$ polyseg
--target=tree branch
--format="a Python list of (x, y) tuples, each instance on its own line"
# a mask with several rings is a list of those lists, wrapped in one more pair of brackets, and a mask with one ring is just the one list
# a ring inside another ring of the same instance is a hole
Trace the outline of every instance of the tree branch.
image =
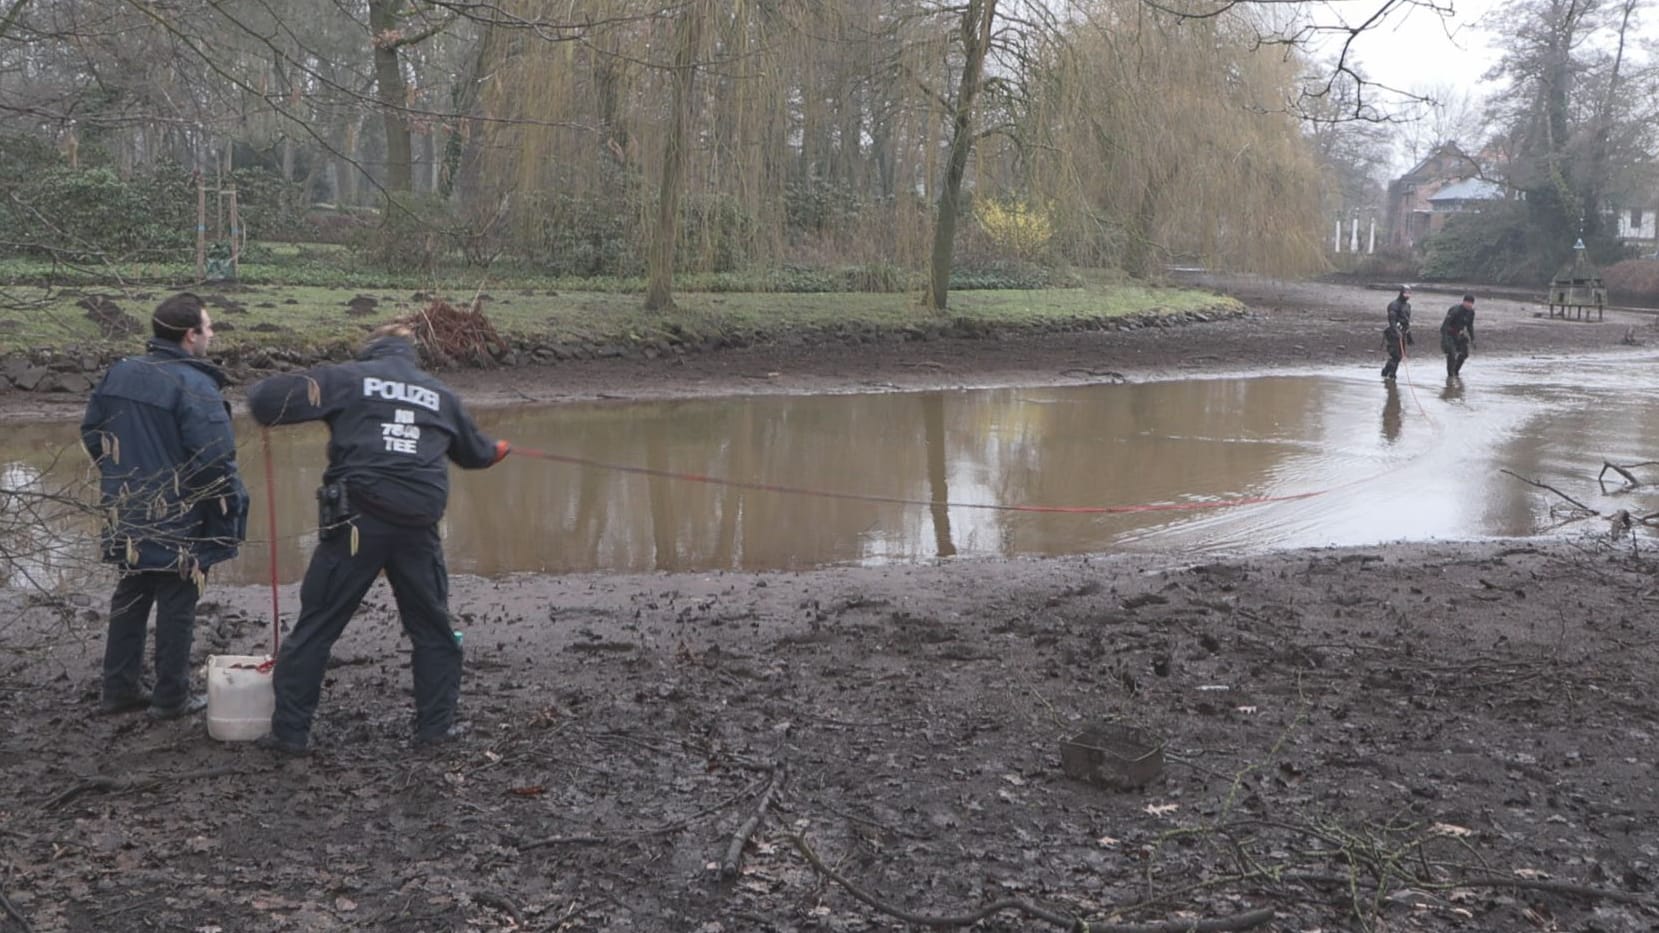
[(1562, 492), (1547, 484), (1523, 477), (1507, 469), (1500, 469), (1500, 472), (1511, 476), (1533, 486), (1547, 490), (1554, 493), (1578, 509), (1590, 515), (1599, 515), (1599, 511), (1586, 506)]
[(1272, 920), (1275, 911), (1265, 908), (1229, 917), (1198, 920), (1185, 919), (1136, 924), (1097, 923), (1049, 910), (1024, 899), (1005, 899), (991, 903), (971, 913), (956, 915), (931, 915), (919, 914), (890, 905), (842, 876), (826, 865), (810, 846), (803, 835), (790, 835), (791, 842), (814, 869), (839, 885), (858, 900), (879, 911), (909, 924), (941, 928), (972, 926), (1000, 912), (1012, 910), (1070, 931), (1086, 931), (1092, 933), (1220, 933), (1254, 928)]

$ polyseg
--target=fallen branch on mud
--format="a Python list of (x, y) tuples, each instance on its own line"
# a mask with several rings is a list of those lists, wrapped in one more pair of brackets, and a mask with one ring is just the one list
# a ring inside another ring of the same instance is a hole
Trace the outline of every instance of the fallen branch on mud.
[(670, 834), (684, 830), (700, 819), (721, 811), (741, 799), (750, 796), (759, 785), (757, 781), (711, 806), (682, 819), (648, 829), (613, 835), (575, 835), (550, 837), (517, 844), (517, 848), (522, 851), (559, 845), (589, 845), (628, 841)]
[(514, 923), (514, 928), (525, 928), (525, 922), (522, 912), (512, 900), (503, 894), (493, 891), (479, 891), (471, 894), (471, 899), (479, 905), (496, 909), (508, 915)]
[[(1591, 900), (1602, 900), (1648, 907), (1659, 907), (1659, 898), (1638, 893), (1561, 881), (1495, 875), (1487, 877), (1462, 878), (1436, 882), (1417, 881), (1416, 886), (1429, 890), (1519, 889), (1573, 896)], [(1386, 886), (1374, 881), (1353, 876), (1322, 873), (1286, 872), (1275, 875), (1278, 880), (1312, 884), (1354, 885), (1381, 890)]]
[(1547, 484), (1523, 477), (1507, 469), (1500, 469), (1500, 472), (1511, 476), (1533, 486), (1553, 492), (1579, 510), (1590, 516), (1595, 516), (1601, 514), (1596, 510), (1586, 506), (1562, 492)]
[(1071, 367), (1060, 371), (1059, 376), (1066, 377), (1081, 376), (1095, 378), (1108, 378), (1120, 384), (1128, 380), (1123, 373), (1113, 370), (1098, 370), (1081, 367)]
[(213, 778), (242, 773), (244, 769), (236, 767), (215, 768), (156, 776), (122, 777), (94, 777), (80, 782), (53, 797), (41, 806), (45, 810), (55, 810), (64, 806), (82, 794), (94, 791), (120, 793), (147, 790), (163, 784), (176, 784), (182, 781)]
[(1632, 471), (1638, 468), (1659, 465), (1659, 461), (1647, 461), (1621, 465), (1604, 460), (1602, 469), (1598, 475), (1598, 480), (1604, 491), (1606, 490), (1605, 475), (1609, 470), (1615, 471), (1625, 479), (1628, 488), (1634, 488), (1643, 485), (1636, 477)]
[[(1179, 903), (1200, 891), (1263, 894), (1265, 888), (1282, 892), (1284, 884), (1335, 888), (1350, 896), (1355, 919), (1366, 929), (1366, 900), (1376, 909), (1395, 896), (1412, 890), (1439, 893), (1493, 889), (1529, 890), (1594, 901), (1608, 901), (1659, 909), (1659, 897), (1611, 888), (1501, 873), (1488, 866), (1432, 858), (1426, 846), (1433, 840), (1458, 840), (1469, 831), (1439, 823), (1424, 832), (1420, 827), (1402, 828), (1402, 832), (1360, 832), (1335, 823), (1288, 822), (1269, 818), (1253, 818), (1229, 823), (1185, 829), (1168, 835), (1216, 841), (1218, 856), (1234, 860), (1240, 869), (1236, 873), (1204, 878), (1127, 906), (1126, 910), (1141, 911)], [(1272, 864), (1252, 854), (1258, 843), (1273, 847), (1280, 860), (1287, 858), (1283, 841), (1267, 841), (1238, 831), (1253, 827), (1266, 827), (1310, 837), (1323, 846)], [(1333, 858), (1345, 863), (1347, 871), (1319, 870)]]
[(856, 899), (877, 910), (909, 924), (941, 928), (972, 926), (1000, 912), (1015, 911), (1077, 933), (1216, 933), (1251, 929), (1273, 920), (1274, 911), (1266, 908), (1247, 912), (1230, 917), (1195, 920), (1184, 919), (1143, 923), (1098, 923), (1049, 910), (1024, 899), (1004, 899), (987, 905), (972, 913), (953, 916), (938, 916), (918, 914), (890, 905), (861, 888), (826, 865), (801, 835), (790, 835), (790, 841), (816, 871), (838, 884)]
[(721, 878), (728, 879), (735, 878), (741, 867), (742, 853), (749, 839), (762, 822), (770, 806), (773, 795), (781, 782), (786, 768), (780, 764), (775, 767), (770, 781), (753, 814), (734, 834), (721, 865)]
[(9, 899), (1, 889), (0, 892), (0, 908), (4, 909), (5, 913), (14, 919), (21, 928), (24, 933), (32, 933), (32, 928), (27, 919), (22, 913)]

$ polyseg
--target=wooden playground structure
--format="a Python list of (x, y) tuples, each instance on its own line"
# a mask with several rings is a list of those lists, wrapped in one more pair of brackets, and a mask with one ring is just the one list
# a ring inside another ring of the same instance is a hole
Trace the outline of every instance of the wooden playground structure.
[(1558, 313), (1564, 320), (1572, 315), (1588, 321), (1590, 309), (1594, 309), (1597, 320), (1603, 319), (1606, 300), (1606, 289), (1598, 269), (1586, 259), (1586, 250), (1581, 238), (1574, 246), (1575, 259), (1562, 268), (1550, 282), (1548, 295), (1549, 317), (1555, 317)]
[(195, 264), (196, 280), (200, 282), (209, 281), (210, 271), (214, 280), (236, 280), (239, 268), (239, 261), (245, 233), (240, 222), (236, 186), (224, 184), (222, 174), (214, 189), (217, 199), (214, 245), (217, 251), (224, 254), (211, 257), (211, 270), (208, 241), (207, 204), (208, 189), (204, 171), (196, 171), (195, 176), (197, 187), (197, 218)]

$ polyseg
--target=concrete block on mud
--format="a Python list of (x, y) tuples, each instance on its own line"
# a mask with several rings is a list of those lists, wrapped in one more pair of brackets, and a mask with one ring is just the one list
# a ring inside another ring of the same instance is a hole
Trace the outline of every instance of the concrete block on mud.
[(1132, 790), (1144, 787), (1161, 777), (1164, 769), (1163, 744), (1146, 729), (1115, 723), (1099, 723), (1061, 741), (1061, 767), (1069, 777), (1114, 790)]

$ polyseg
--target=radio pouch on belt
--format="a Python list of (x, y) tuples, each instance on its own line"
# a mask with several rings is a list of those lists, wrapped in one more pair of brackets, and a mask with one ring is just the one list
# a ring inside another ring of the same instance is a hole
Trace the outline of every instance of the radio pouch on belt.
[(317, 490), (319, 535), (324, 540), (331, 539), (336, 535), (345, 531), (353, 515), (344, 481), (322, 484)]

